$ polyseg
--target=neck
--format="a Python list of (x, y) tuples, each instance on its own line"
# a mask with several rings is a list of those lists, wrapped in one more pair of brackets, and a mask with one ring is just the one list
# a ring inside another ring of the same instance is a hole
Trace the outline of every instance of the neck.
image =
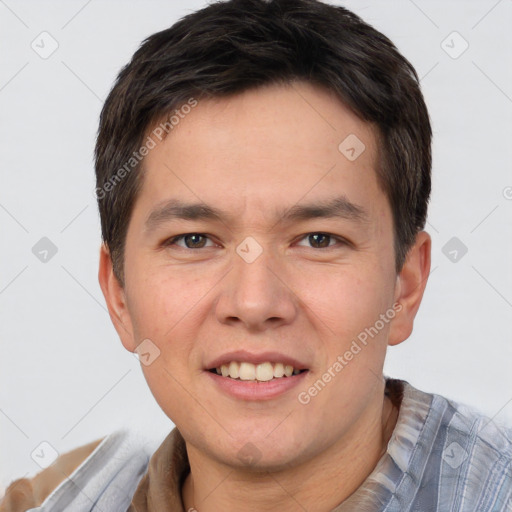
[(221, 510), (236, 510), (242, 508), (248, 512), (264, 510), (271, 512), (283, 512), (305, 510), (330, 511), (349, 497), (364, 481), (373, 470), (386, 449), (387, 444), (395, 427), (398, 411), (384, 394), (383, 390), (375, 402), (370, 404), (367, 411), (350, 432), (328, 449), (303, 463), (285, 470), (259, 473), (234, 469), (207, 457), (187, 443), (187, 449), (191, 470), (184, 483), (182, 491), (182, 498), (186, 511), (209, 512)]

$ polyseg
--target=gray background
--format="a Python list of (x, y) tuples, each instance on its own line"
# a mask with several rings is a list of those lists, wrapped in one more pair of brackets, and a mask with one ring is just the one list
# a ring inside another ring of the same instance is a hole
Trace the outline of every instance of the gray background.
[[(35, 474), (40, 468), (30, 455), (45, 440), (60, 453), (129, 425), (144, 432), (157, 445), (172, 426), (150, 394), (136, 358), (122, 347), (108, 317), (97, 279), (100, 230), (94, 195), (92, 154), (100, 109), (119, 69), (127, 62), (143, 38), (172, 24), (179, 17), (205, 4), (199, 1), (52, 1), (0, 0), (0, 227), (0, 491), (14, 478)], [(512, 166), (512, 141), (511, 0), (447, 1), (406, 0), (392, 1), (331, 2), (347, 6), (390, 37), (417, 69), (432, 119), (434, 134), (433, 192), (427, 229), (433, 237), (432, 272), (411, 338), (388, 352), (386, 374), (407, 380), (415, 386), (474, 406), (498, 422), (512, 422)], [(43, 236), (49, 238), (58, 250), (43, 263), (31, 250)], [(454, 236), (469, 250), (454, 263), (450, 245), (443, 249)], [(60, 46), (45, 60), (30, 45), (48, 52), (52, 42), (42, 32), (47, 31)]]

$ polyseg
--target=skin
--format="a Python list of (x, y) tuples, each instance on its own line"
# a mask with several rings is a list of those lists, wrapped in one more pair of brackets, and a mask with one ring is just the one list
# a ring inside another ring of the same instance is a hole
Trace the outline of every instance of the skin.
[[(399, 344), (410, 335), (430, 271), (431, 238), (421, 230), (399, 275), (394, 270), (393, 227), (390, 204), (378, 185), (375, 170), (379, 158), (374, 127), (356, 117), (330, 92), (302, 81), (289, 86), (266, 86), (227, 98), (201, 101), (145, 159), (146, 176), (129, 224), (125, 254), (125, 287), (121, 287), (114, 275), (108, 249), (101, 247), (99, 281), (113, 322), (125, 348), (133, 352), (148, 337), (161, 352), (151, 365), (141, 367), (157, 403), (176, 425), (186, 441), (191, 470), (181, 492), (186, 511), (193, 506), (200, 512), (243, 509), (249, 511), (329, 511), (353, 493), (371, 472), (385, 449), (396, 422), (398, 412), (384, 396), (383, 367), (387, 346)], [(220, 391), (202, 369), (205, 363), (226, 352), (242, 348), (254, 353), (277, 350), (307, 363), (309, 371), (299, 386), (271, 400), (255, 401), (235, 399)], [(276, 211), (284, 212), (296, 204), (326, 200), (340, 194), (367, 210), (370, 222), (362, 225), (343, 218), (315, 219), (280, 225)], [(143, 226), (153, 208), (172, 197), (222, 207), (233, 216), (228, 220), (168, 221), (149, 233)], [(402, 309), (307, 405), (299, 403), (297, 394), (313, 385), (361, 333), (398, 302)], [(356, 134), (367, 148), (355, 161), (349, 161), (337, 147), (350, 134)], [(263, 248), (260, 257), (248, 264), (235, 250), (250, 235)], [(259, 460), (251, 466), (236, 455), (248, 441), (257, 448)], [(207, 239), (181, 240), (165, 247), (164, 241), (185, 233), (207, 234)], [(307, 236), (312, 233), (328, 233), (349, 243), (327, 238), (327, 249)]]

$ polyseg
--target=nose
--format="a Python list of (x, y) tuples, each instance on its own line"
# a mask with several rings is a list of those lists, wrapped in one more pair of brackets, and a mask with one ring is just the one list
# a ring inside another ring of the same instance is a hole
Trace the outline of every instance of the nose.
[(226, 277), (222, 282), (216, 304), (216, 312), (217, 320), (224, 324), (241, 324), (250, 332), (260, 332), (271, 327), (276, 327), (292, 323), (297, 314), (299, 302), (298, 298), (292, 290), (292, 278), (289, 270), (278, 255), (272, 254), (270, 250), (263, 249), (260, 255), (253, 261), (244, 259), (238, 252), (233, 253), (233, 267)]

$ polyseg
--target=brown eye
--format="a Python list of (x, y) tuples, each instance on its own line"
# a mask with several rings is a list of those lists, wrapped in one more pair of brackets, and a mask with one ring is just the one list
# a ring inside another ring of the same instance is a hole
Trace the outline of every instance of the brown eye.
[(188, 244), (189, 242), (192, 247), (190, 247), (191, 248), (203, 247), (205, 244), (205, 238), (203, 235), (197, 234), (188, 234), (190, 235), (185, 235), (184, 240), (188, 248)]
[(329, 243), (333, 240), (339, 244), (344, 245), (347, 243), (342, 239), (334, 236), (327, 233), (317, 232), (319, 233), (311, 233), (304, 236), (302, 240), (306, 239), (312, 248), (319, 249), (323, 249), (335, 247), (336, 243), (333, 244)]
[(318, 244), (321, 248), (328, 247), (331, 238), (330, 235), (328, 235), (321, 233), (317, 233), (319, 234), (310, 234), (308, 240), (314, 245)]
[(208, 237), (202, 234), (198, 233), (189, 233), (174, 237), (164, 244), (168, 246), (175, 245), (179, 241), (183, 240), (186, 246), (184, 247), (180, 245), (180, 247), (187, 249), (199, 249), (205, 247), (206, 242), (208, 239)]

